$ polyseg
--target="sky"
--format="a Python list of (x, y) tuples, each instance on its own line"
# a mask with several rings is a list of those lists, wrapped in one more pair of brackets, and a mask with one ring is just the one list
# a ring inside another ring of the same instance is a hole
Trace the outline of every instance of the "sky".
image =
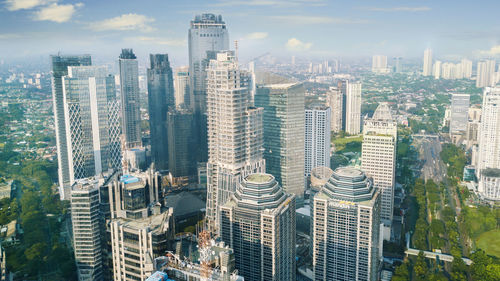
[(187, 36), (190, 20), (197, 14), (209, 12), (222, 15), (228, 27), (231, 42), (238, 40), (240, 60), (248, 60), (268, 52), (277, 56), (292, 56), (320, 59), (343, 57), (368, 57), (375, 54), (416, 58), (422, 56), (424, 48), (431, 47), (436, 57), (452, 60), (464, 57), (474, 58), (500, 56), (500, 1), (496, 0), (342, 0), (182, 0), (0, 0), (0, 59), (14, 59), (46, 56), (60, 52), (64, 54), (89, 54), (104, 61), (117, 59), (121, 48), (133, 48), (139, 59), (147, 60), (148, 53), (168, 53), (173, 65), (183, 65), (188, 63)]

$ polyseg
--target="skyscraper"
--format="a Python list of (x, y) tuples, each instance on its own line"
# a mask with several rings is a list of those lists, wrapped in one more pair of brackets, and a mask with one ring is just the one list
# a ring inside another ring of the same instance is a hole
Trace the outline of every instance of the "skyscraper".
[(374, 55), (372, 58), (372, 72), (374, 73), (383, 74), (391, 72), (387, 65), (387, 56), (381, 55)]
[(361, 106), (362, 102), (361, 91), (361, 83), (357, 82), (353, 83), (349, 82), (347, 84), (345, 98), (345, 132), (352, 135), (359, 134), (361, 131)]
[(209, 156), (207, 167), (208, 182), (207, 187), (207, 201), (206, 216), (208, 225), (213, 231), (218, 229), (218, 208), (227, 201), (243, 177), (252, 173), (265, 171), (265, 162), (262, 156), (263, 134), (262, 121), (263, 109), (253, 107), (249, 87), (249, 73), (239, 70), (238, 63), (232, 51), (225, 51), (217, 54), (216, 59), (210, 61), (207, 71), (207, 93), (208, 139)]
[(144, 280), (152, 274), (154, 270), (154, 259), (165, 254), (166, 250), (170, 249), (170, 244), (175, 234), (173, 215), (173, 209), (170, 208), (160, 214), (159, 210), (159, 206), (155, 206), (156, 210), (152, 215), (145, 218), (137, 219), (133, 219), (121, 218), (112, 220), (110, 224), (111, 230), (112, 251), (114, 276), (114, 281)]
[(175, 99), (175, 104), (176, 108), (181, 108), (191, 109), (191, 93), (189, 83), (190, 85), (189, 76), (189, 71), (187, 67), (183, 67), (176, 70), (174, 77)]
[(469, 60), (464, 58), (464, 59), (461, 60), (461, 65), (463, 74), (463, 78), (470, 79), (472, 76), (472, 61)]
[(140, 98), (138, 74), (138, 62), (136, 57), (132, 50), (133, 49), (122, 49), (122, 53), (119, 57), (120, 85), (121, 91), (120, 93), (121, 97), (122, 129), (126, 144), (128, 148), (138, 147), (142, 145), (141, 131)]
[(464, 134), (466, 132), (468, 117), (469, 106), (470, 96), (469, 94), (460, 94), (454, 93), (456, 94), (452, 94), (451, 106), (450, 131), (450, 135)]
[(392, 117), (389, 107), (387, 103), (380, 103), (375, 112), (372, 118), (365, 121), (363, 131), (362, 154), (362, 170), (373, 179), (374, 186), (381, 191), (381, 219), (384, 224), (384, 239), (389, 240), (391, 236), (391, 228), (393, 216), (394, 194), (396, 159), (397, 131), (397, 123)]
[(89, 177), (98, 176), (103, 173), (121, 168), (120, 117), (119, 105), (116, 96), (114, 77), (107, 74), (106, 67), (88, 66), (74, 66), (68, 68), (68, 75), (63, 77), (63, 86), (64, 108), (70, 184), (74, 184), (75, 180)]
[(314, 106), (305, 109), (305, 139), (304, 143), (305, 157), (305, 166), (304, 175), (305, 177), (309, 176), (312, 169), (319, 166), (330, 167), (330, 154), (331, 140), (330, 136), (331, 132), (331, 127), (330, 123), (331, 119), (331, 111), (330, 107), (322, 106)]
[(191, 110), (186, 109), (170, 110), (167, 116), (167, 130), (169, 142), (168, 144), (169, 160), (169, 171), (173, 178), (182, 178), (187, 180), (196, 176), (196, 152), (192, 150), (196, 143), (194, 138), (195, 134), (194, 120), (194, 116)]
[(442, 74), (441, 73), (442, 62), (438, 60), (434, 63), (432, 75), (433, 75), (435, 79), (440, 79)]
[(303, 196), (304, 190), (304, 139), (305, 121), (304, 117), (305, 97), (305, 90), (302, 84), (296, 83), (290, 83), (286, 84), (279, 84), (259, 85), (256, 92), (255, 101), (255, 106), (264, 108), (264, 157), (266, 161), (266, 171), (274, 176), (278, 182), (287, 193), (291, 193), (297, 196)]
[(478, 163), (476, 169), (477, 177), (480, 178), (482, 170), (489, 168), (500, 169), (500, 88), (496, 87), (491, 88), (489, 87), (485, 87), (483, 95), (483, 103), (482, 107), (479, 142)]
[(84, 179), (73, 184), (71, 191), (71, 210), (74, 252), (78, 276), (79, 281), (95, 281), (103, 280), (103, 265), (100, 226), (100, 214), (99, 209), (100, 205), (99, 198), (99, 187), (98, 182), (91, 179)]
[(337, 133), (343, 130), (343, 116), (344, 96), (338, 87), (331, 87), (330, 88), (327, 94), (328, 96), (328, 100), (327, 104), (331, 109), (331, 131)]
[(238, 186), (236, 191), (226, 203), (221, 206), (220, 232), (222, 240), (234, 250), (235, 264), (238, 274), (243, 276), (247, 281), (292, 281), (296, 279), (295, 250), (295, 196), (284, 193), (272, 175), (259, 173), (247, 176)]
[(167, 119), (167, 111), (175, 107), (173, 78), (171, 69), (167, 54), (150, 54), (150, 67), (147, 71), (148, 89), (149, 122), (150, 126), (151, 146), (151, 153), (153, 162), (158, 170), (168, 170), (168, 154)]
[(378, 189), (373, 186), (372, 179), (368, 177), (360, 170), (348, 167), (337, 168), (322, 189), (313, 198), (313, 260), (314, 280), (377, 280), (378, 269), (381, 253), (381, 243), (379, 235), (380, 223), (380, 195)]
[(494, 86), (495, 82), (494, 83), (493, 75), (495, 72), (496, 64), (495, 60), (485, 60), (483, 61), (479, 61), (477, 65), (477, 69), (476, 86), (477, 87), (479, 88), (484, 87)]
[(51, 56), (52, 66), (52, 92), (55, 130), (57, 149), (58, 170), (59, 188), (59, 192), (61, 200), (68, 200), (70, 195), (70, 180), (68, 159), (66, 130), (65, 126), (66, 124), (64, 114), (64, 105), (63, 90), (62, 77), (68, 75), (68, 66), (91, 65), (91, 59), (90, 55), (74, 56), (66, 56), (54, 55)]
[(191, 95), (194, 99), (191, 103), (195, 114), (195, 118), (198, 135), (197, 138), (198, 154), (198, 160), (202, 162), (207, 162), (207, 127), (205, 115), (207, 111), (207, 92), (206, 71), (209, 61), (207, 58), (207, 51), (220, 51), (229, 49), (229, 34), (221, 15), (207, 14), (196, 15), (191, 22), (188, 36), (190, 88), (193, 94)]
[(432, 64), (433, 66), (432, 50), (429, 48), (428, 48), (424, 51), (423, 66), (423, 70), (422, 72), (423, 76), (431, 76), (432, 74)]

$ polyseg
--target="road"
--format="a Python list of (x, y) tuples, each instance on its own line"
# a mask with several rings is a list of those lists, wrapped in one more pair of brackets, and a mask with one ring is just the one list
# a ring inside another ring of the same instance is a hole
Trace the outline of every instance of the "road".
[(434, 136), (430, 136), (428, 137), (416, 138), (414, 143), (418, 146), (420, 160), (424, 162), (421, 172), (421, 176), (424, 180), (433, 179), (436, 183), (444, 180), (446, 172), (446, 166), (441, 160), (439, 155), (442, 149), (439, 139)]

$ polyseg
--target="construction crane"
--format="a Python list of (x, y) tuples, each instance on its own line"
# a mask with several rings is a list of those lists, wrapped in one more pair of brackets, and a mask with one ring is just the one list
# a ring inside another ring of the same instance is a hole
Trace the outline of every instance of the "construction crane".
[(204, 230), (199, 233), (198, 238), (198, 250), (200, 255), (199, 259), (201, 267), (201, 274), (202, 280), (211, 280), (211, 272), (212, 270), (210, 264), (211, 246), (210, 248), (211, 235), (209, 231), (205, 230)]

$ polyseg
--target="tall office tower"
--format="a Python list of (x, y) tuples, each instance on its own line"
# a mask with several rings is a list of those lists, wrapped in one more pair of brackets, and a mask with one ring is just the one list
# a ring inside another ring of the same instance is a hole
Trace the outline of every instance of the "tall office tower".
[(495, 84), (494, 78), (493, 76), (495, 72), (496, 64), (495, 60), (487, 60), (483, 61), (479, 61), (477, 67), (476, 87), (480, 88), (481, 87), (485, 87), (494, 86)]
[(196, 177), (196, 155), (192, 148), (196, 145), (194, 137), (195, 133), (194, 122), (194, 116), (191, 110), (185, 109), (179, 109), (174, 111), (170, 111), (167, 116), (167, 130), (169, 142), (168, 144), (169, 160), (169, 171), (174, 179), (180, 179), (185, 182)]
[(363, 131), (362, 154), (362, 170), (373, 179), (374, 186), (381, 190), (381, 219), (384, 224), (384, 240), (390, 240), (393, 212), (396, 159), (397, 131), (397, 123), (392, 117), (389, 107), (387, 103), (380, 103), (375, 112), (372, 118), (365, 121)]
[(483, 102), (482, 109), (479, 141), (478, 162), (476, 169), (477, 178), (480, 178), (481, 171), (487, 168), (491, 168), (500, 169), (500, 87), (485, 87), (483, 95)]
[(191, 104), (191, 93), (189, 84), (190, 80), (188, 67), (183, 67), (176, 70), (174, 77), (175, 99), (175, 104), (176, 108), (181, 108), (192, 109)]
[(296, 279), (295, 248), (296, 231), (295, 222), (295, 195), (286, 194), (272, 175), (258, 173), (247, 176), (238, 186), (233, 196), (221, 207), (220, 214), (220, 231), (222, 240), (234, 250), (235, 264), (238, 274), (243, 276), (246, 281), (292, 281)]
[(330, 107), (322, 106), (314, 106), (305, 109), (305, 138), (304, 136), (305, 163), (304, 176), (308, 177), (312, 169), (319, 166), (330, 167), (331, 127), (330, 123), (331, 119), (331, 111)]
[(372, 58), (372, 72), (382, 74), (391, 72), (387, 65), (387, 56), (381, 55), (374, 55)]
[(52, 91), (53, 105), (56, 141), (57, 145), (58, 174), (59, 184), (59, 192), (61, 200), (69, 200), (71, 186), (70, 181), (69, 163), (68, 160), (66, 129), (66, 123), (64, 113), (64, 105), (63, 90), (62, 77), (68, 75), (68, 66), (91, 65), (91, 59), (90, 55), (74, 56), (66, 56), (55, 55), (51, 56), (52, 68)]
[(150, 126), (151, 146), (151, 153), (152, 159), (155, 164), (156, 169), (161, 170), (168, 170), (168, 141), (166, 123), (167, 125), (167, 113), (170, 108), (175, 108), (173, 78), (171, 69), (167, 54), (150, 54), (150, 67), (147, 71), (148, 91), (149, 122)]
[(433, 70), (432, 75), (433, 75), (435, 79), (440, 79), (442, 74), (441, 75), (442, 62), (438, 60), (437, 59), (433, 66)]
[(121, 218), (112, 220), (110, 224), (111, 228), (111, 235), (114, 278), (115, 281), (144, 280), (154, 272), (154, 259), (165, 254), (165, 252), (171, 248), (170, 243), (174, 236), (175, 231), (174, 226), (173, 208), (170, 208), (160, 213), (159, 206), (155, 205), (152, 211), (154, 213), (149, 217), (138, 219), (131, 219)]
[(463, 78), (470, 79), (472, 76), (472, 61), (469, 60), (464, 58), (464, 59), (461, 60), (461, 65), (463, 76)]
[(344, 102), (343, 104), (344, 97), (342, 93), (338, 88), (334, 87), (330, 87), (327, 95), (328, 101), (327, 99), (327, 104), (331, 109), (331, 130), (335, 133), (339, 133), (342, 129), (342, 123), (343, 113), (342, 111)]
[(274, 176), (286, 192), (302, 197), (304, 192), (304, 179), (303, 175), (304, 169), (304, 127), (305, 90), (302, 84), (296, 83), (291, 83), (287, 84), (274, 84), (258, 86), (255, 98), (255, 106), (264, 108), (264, 157), (266, 161), (266, 171)]
[(212, 231), (216, 231), (218, 227), (218, 208), (227, 201), (243, 177), (252, 173), (265, 171), (265, 163), (262, 153), (263, 137), (262, 118), (263, 112), (262, 108), (255, 108), (252, 103), (249, 88), (249, 77), (248, 73), (240, 70), (233, 51), (224, 51), (217, 54), (216, 60), (211, 60), (207, 69), (207, 92), (208, 136), (209, 157), (207, 167), (208, 182), (207, 187), (207, 203), (206, 214), (208, 226)]
[(468, 117), (469, 106), (470, 96), (469, 94), (452, 94), (451, 107), (450, 132), (450, 135), (458, 134), (462, 134), (466, 132)]
[(441, 78), (446, 79), (452, 79), (453, 77), (453, 70), (454, 64), (446, 62), (442, 64), (441, 69)]
[(119, 218), (136, 219), (144, 218), (148, 217), (149, 211), (148, 206), (160, 201), (162, 182), (161, 174), (150, 167), (147, 171), (122, 175), (114, 177), (107, 185), (107, 194), (106, 194), (109, 207), (110, 218), (113, 219)]
[(122, 132), (125, 138), (127, 148), (139, 147), (142, 145), (141, 128), (140, 103), (140, 97), (138, 73), (138, 63), (137, 58), (131, 49), (122, 49), (122, 53), (119, 57), (120, 85), (121, 90), (120, 94), (121, 98), (122, 126)]
[(402, 62), (401, 62), (403, 58), (401, 57), (394, 57), (394, 64), (393, 71), (396, 73), (401, 73), (402, 71)]
[(380, 193), (373, 185), (372, 179), (368, 177), (360, 170), (348, 167), (344, 167), (336, 169), (324, 187), (313, 198), (313, 260), (314, 280), (377, 280), (378, 268), (382, 248), (380, 236)]
[(100, 220), (99, 186), (98, 182), (91, 179), (83, 179), (74, 183), (71, 189), (71, 211), (73, 235), (74, 254), (77, 267), (78, 279), (81, 281), (103, 280), (103, 267), (101, 243)]
[(432, 54), (432, 50), (429, 48), (428, 48), (424, 51), (423, 66), (423, 73), (422, 71), (423, 76), (431, 76), (432, 74), (432, 67), (433, 63)]
[(345, 98), (345, 132), (352, 135), (359, 134), (361, 131), (361, 106), (362, 102), (361, 91), (361, 82), (356, 82), (354, 83), (348, 83)]
[(69, 170), (69, 180), (72, 185), (75, 180), (100, 175), (105, 172), (120, 169), (122, 157), (120, 139), (120, 117), (119, 102), (117, 101), (114, 80), (114, 76), (108, 75), (105, 67), (89, 66), (73, 66), (68, 68), (68, 75), (62, 77), (63, 85), (64, 108)]
[(209, 61), (207, 58), (207, 51), (220, 51), (229, 49), (229, 34), (221, 15), (207, 14), (196, 15), (191, 22), (188, 36), (189, 54), (189, 64), (190, 86), (193, 99), (191, 108), (194, 110), (197, 130), (198, 161), (203, 162), (207, 162), (207, 121), (206, 117), (207, 107), (207, 78), (206, 71)]

